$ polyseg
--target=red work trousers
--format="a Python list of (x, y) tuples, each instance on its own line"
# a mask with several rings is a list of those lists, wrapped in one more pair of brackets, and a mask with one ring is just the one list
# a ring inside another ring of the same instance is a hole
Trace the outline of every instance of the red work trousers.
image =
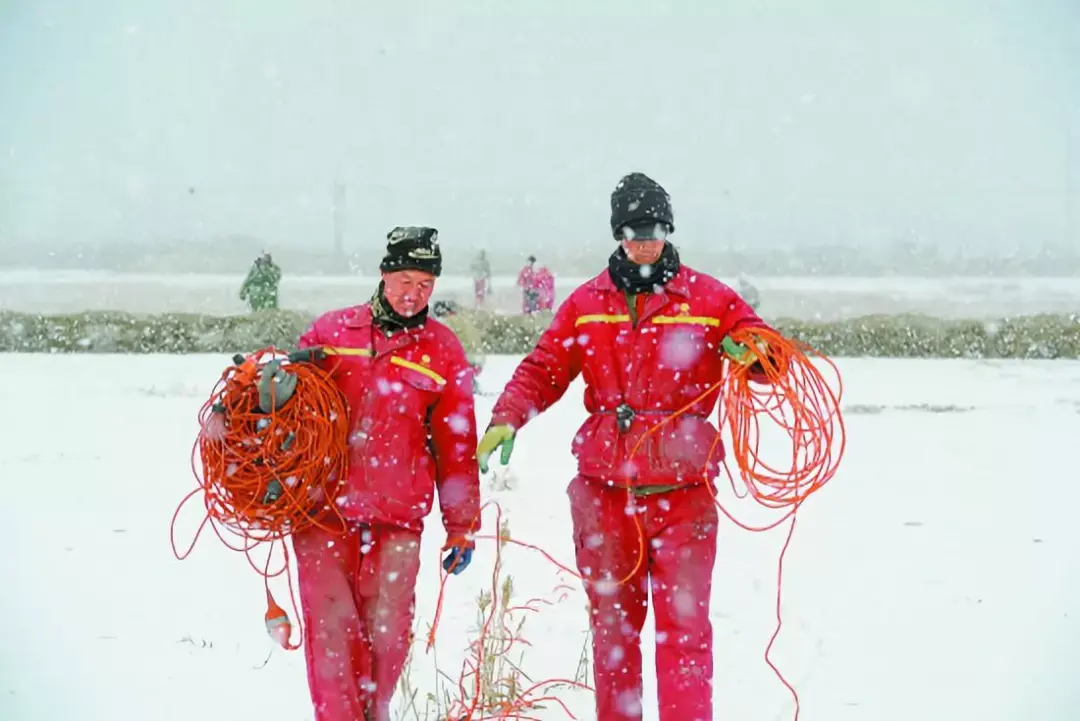
[(297, 563), (299, 590), (306, 634), (305, 647), (309, 688), (315, 711), (315, 721), (390, 721), (390, 703), (408, 653), (415, 610), (415, 586), (420, 564), (420, 533), (391, 526), (354, 527), (341, 535), (314, 528), (293, 535), (293, 546)]
[(715, 561), (718, 514), (711, 490), (703, 484), (646, 496), (635, 496), (623, 489), (578, 477), (569, 486), (577, 561), (590, 604), (597, 721), (639, 721), (642, 717), (642, 665), (640, 634), (645, 622), (651, 589), (655, 625), (659, 721), (713, 721), (712, 685), (713, 665), (712, 628), (709, 616), (712, 573)]

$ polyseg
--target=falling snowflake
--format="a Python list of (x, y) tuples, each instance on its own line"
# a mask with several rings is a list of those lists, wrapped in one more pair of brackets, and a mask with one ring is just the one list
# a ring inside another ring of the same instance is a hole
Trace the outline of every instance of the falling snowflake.
[(593, 587), (595, 594), (602, 597), (613, 597), (617, 594), (619, 587), (619, 582), (615, 579), (601, 579), (594, 582)]
[(466, 416), (459, 414), (452, 414), (447, 420), (448, 425), (453, 433), (461, 435), (468, 433), (472, 425)]

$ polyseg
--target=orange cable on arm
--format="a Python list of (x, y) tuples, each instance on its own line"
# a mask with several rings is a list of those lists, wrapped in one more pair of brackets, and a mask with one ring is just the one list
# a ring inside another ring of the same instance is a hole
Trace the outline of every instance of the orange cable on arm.
[[(842, 390), (839, 373), (834, 363), (805, 343), (786, 338), (771, 328), (743, 328), (733, 332), (724, 341), (730, 365), (724, 378), (720, 413), (721, 424), (726, 424), (731, 436), (731, 451), (748, 490), (759, 503), (770, 508), (796, 507), (821, 488), (835, 475), (846, 444), (845, 430), (840, 409)], [(759, 447), (764, 416), (791, 439), (790, 464), (784, 468), (775, 467), (763, 459)], [(811, 356), (819, 358), (836, 375), (837, 387), (834, 392)]]
[[(733, 332), (723, 340), (728, 362), (723, 384), (720, 424), (728, 428), (731, 436), (731, 448), (743, 485), (758, 504), (771, 509), (786, 509), (782, 517), (764, 527), (753, 527), (739, 521), (716, 500), (718, 509), (737, 526), (750, 531), (771, 531), (790, 517), (791, 521), (777, 561), (776, 627), (765, 649), (764, 660), (792, 695), (795, 706), (794, 719), (798, 721), (800, 710), (799, 695), (769, 657), (782, 627), (782, 587), (784, 559), (792, 539), (798, 508), (834, 477), (846, 445), (846, 434), (840, 407), (842, 387), (839, 371), (831, 360), (805, 343), (785, 337), (773, 329), (761, 327), (746, 327)], [(783, 431), (791, 442), (789, 461), (786, 466), (774, 466), (763, 459), (760, 447), (763, 419)], [(812, 357), (832, 370), (836, 379), (836, 390), (832, 389)], [(728, 470), (734, 493), (739, 494)]]

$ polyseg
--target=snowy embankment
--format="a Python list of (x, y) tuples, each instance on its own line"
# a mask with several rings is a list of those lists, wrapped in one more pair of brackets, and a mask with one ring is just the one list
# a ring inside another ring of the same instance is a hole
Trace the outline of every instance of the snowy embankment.
[[(1073, 510), (1080, 499), (1074, 448), (1080, 428), (1080, 362), (843, 360), (848, 452), (839, 474), (802, 511), (784, 573), (784, 627), (772, 657), (801, 695), (804, 721), (1005, 721), (1071, 718), (1080, 700), (1072, 671), (1080, 665), (1076, 628), (1080, 575), (1074, 560), (1080, 537)], [(4, 356), (1, 520), (2, 615), (6, 623), (0, 690), (0, 719), (7, 721), (267, 721), (310, 721), (302, 655), (273, 651), (261, 624), (264, 602), (259, 576), (208, 532), (187, 562), (176, 562), (169, 547), (168, 526), (175, 505), (194, 484), (188, 464), (197, 411), (228, 359), (215, 356)], [(753, 535), (725, 523), (720, 534), (712, 612), (716, 641), (716, 717), (740, 721), (791, 719), (790, 698), (761, 658), (775, 622), (776, 559), (786, 528)], [(485, 480), (485, 496), (501, 503), (514, 538), (539, 545), (565, 563), (573, 559), (565, 488), (574, 472), (569, 440), (584, 416), (578, 387), (521, 434), (505, 491)], [(451, 580), (434, 655), (424, 655), (422, 644), (435, 610), (440, 530), (433, 514), (425, 541), (418, 602), (417, 641), (409, 679), (423, 693), (449, 687), (436, 666), (456, 680), (474, 623), (476, 596), (490, 583), (493, 544), (482, 543), (468, 572)], [(526, 617), (523, 669), (535, 679), (574, 676), (585, 638), (584, 595), (572, 579), (567, 598)], [(504, 552), (504, 570), (514, 578), (519, 598), (557, 598), (558, 571), (534, 551), (510, 547)], [(481, 380), (487, 392), (501, 390), (516, 358), (490, 358)], [(593, 718), (587, 693), (559, 692), (579, 720)], [(741, 519), (760, 522), (768, 515), (730, 497), (723, 497)], [(180, 523), (181, 543), (189, 538), (200, 518), (194, 503)], [(656, 719), (652, 683), (646, 685), (646, 718)], [(547, 720), (568, 718), (553, 704), (535, 716)], [(478, 400), (479, 422), (486, 424), (493, 397)], [(646, 668), (651, 668), (653, 635), (646, 627)]]
[[(832, 277), (765, 277), (752, 279), (762, 295), (762, 311), (770, 316), (826, 321), (875, 314), (917, 313), (935, 317), (986, 319), (1043, 313), (1074, 313), (1080, 311), (1080, 278), (854, 278)], [(88, 310), (116, 310), (142, 313), (191, 312), (219, 315), (247, 312), (237, 295), (243, 275), (157, 274), (62, 271), (0, 270), (0, 309), (40, 313), (67, 313)], [(294, 276), (286, 270), (280, 289), (281, 307), (314, 313), (367, 300), (377, 283), (377, 278), (358, 276)], [(513, 276), (498, 276), (493, 279), (494, 294), (488, 303), (491, 309), (509, 313), (520, 312), (521, 298)], [(436, 298), (452, 299), (469, 307), (473, 305), (473, 284), (471, 278), (449, 275), (440, 278)], [(557, 300), (561, 300), (589, 276), (575, 277), (564, 276), (556, 279)], [(722, 278), (734, 285), (736, 280), (720, 272)]]

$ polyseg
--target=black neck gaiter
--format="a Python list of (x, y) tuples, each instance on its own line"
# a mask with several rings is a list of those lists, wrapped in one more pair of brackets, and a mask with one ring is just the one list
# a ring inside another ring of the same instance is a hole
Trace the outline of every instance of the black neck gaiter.
[(428, 306), (409, 318), (399, 314), (394, 310), (386, 299), (384, 293), (384, 283), (381, 281), (371, 300), (373, 323), (388, 335), (399, 330), (421, 327), (425, 322), (428, 315)]
[(639, 265), (632, 262), (626, 255), (621, 244), (609, 258), (609, 273), (613, 282), (619, 289), (631, 294), (636, 294), (653, 292), (656, 287), (665, 285), (678, 274), (681, 266), (678, 254), (674, 246), (670, 242), (665, 244), (664, 250), (656, 263), (651, 265)]

